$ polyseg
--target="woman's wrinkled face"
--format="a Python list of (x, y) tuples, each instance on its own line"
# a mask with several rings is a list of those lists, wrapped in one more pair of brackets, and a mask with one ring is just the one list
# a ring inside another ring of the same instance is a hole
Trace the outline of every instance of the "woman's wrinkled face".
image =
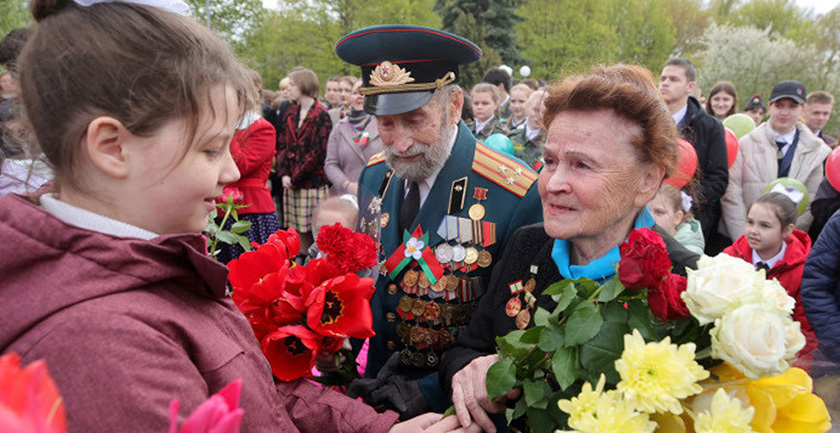
[(662, 169), (638, 162), (637, 151), (631, 143), (632, 138), (641, 135), (641, 129), (637, 124), (618, 116), (611, 109), (594, 112), (568, 111), (560, 113), (549, 123), (544, 151), (545, 165), (539, 176), (539, 191), (542, 202), (545, 230), (551, 237), (573, 241), (586, 238), (597, 239), (623, 238), (627, 223), (631, 224), (637, 213), (654, 195), (662, 178)]

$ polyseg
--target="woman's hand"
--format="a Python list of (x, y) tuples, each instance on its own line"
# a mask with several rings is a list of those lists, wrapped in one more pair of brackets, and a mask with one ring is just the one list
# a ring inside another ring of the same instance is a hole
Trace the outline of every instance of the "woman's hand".
[[(341, 369), (346, 359), (344, 355), (336, 353), (332, 353), (322, 352), (317, 355), (316, 360), (316, 368), (323, 373), (335, 372)], [(344, 339), (341, 349), (346, 350), (351, 350), (352, 348), (349, 339)], [(339, 359), (336, 359), (337, 355)]]
[(420, 432), (427, 433), (442, 433), (446, 432), (463, 433), (477, 433), (481, 432), (481, 428), (475, 423), (466, 428), (461, 427), (460, 423), (455, 416), (449, 416), (441, 419), (441, 414), (437, 413), (427, 413), (410, 419), (404, 422), (396, 424), (389, 430), (389, 433), (416, 433)]
[(291, 178), (288, 176), (283, 176), (281, 179), (282, 185), (284, 189), (292, 189), (292, 185)]
[(501, 413), (506, 409), (505, 402), (510, 399), (519, 398), (520, 390), (516, 389), (502, 397), (492, 400), (488, 399), (486, 387), (486, 376), (490, 366), (499, 360), (499, 356), (494, 354), (477, 358), (468, 364), (453, 376), (452, 385), (453, 393), (452, 398), (456, 411), (457, 419), (464, 428), (470, 427), (473, 422), (486, 432), (495, 433), (496, 429), (492, 421), (486, 413)]
[(353, 195), (357, 195), (358, 193), (358, 183), (354, 182), (349, 182), (346, 188), (347, 192)]

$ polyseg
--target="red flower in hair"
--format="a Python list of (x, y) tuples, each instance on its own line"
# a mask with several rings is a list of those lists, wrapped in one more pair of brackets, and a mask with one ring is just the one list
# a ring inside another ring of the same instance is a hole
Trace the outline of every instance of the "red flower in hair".
[(349, 336), (361, 339), (372, 337), (375, 333), (372, 329), (372, 315), (370, 305), (370, 300), (375, 290), (374, 281), (369, 278), (359, 278), (354, 273), (328, 280), (313, 290), (307, 300), (307, 324), (314, 331), (325, 336)]
[(690, 314), (681, 296), (686, 289), (687, 283), (687, 279), (677, 274), (669, 273), (661, 282), (658, 288), (648, 290), (648, 305), (654, 315), (664, 322), (688, 318)]
[(325, 254), (325, 260), (330, 273), (334, 276), (355, 272), (373, 267), (377, 264), (377, 254), (375, 241), (370, 236), (354, 232), (338, 223), (330, 226), (323, 226), (320, 231), (316, 242), (320, 251)]
[(289, 381), (302, 377), (308, 376), (315, 363), (317, 350), (319, 346), (321, 337), (301, 325), (281, 327), (265, 336), (262, 341), (261, 347), (264, 354), (268, 360), (274, 375), (280, 380)]
[(633, 230), (626, 241), (621, 244), (619, 248), (621, 258), (618, 271), (619, 279), (625, 287), (632, 290), (653, 289), (657, 288), (662, 280), (668, 273), (671, 267), (671, 263), (663, 239), (653, 230), (646, 228)]

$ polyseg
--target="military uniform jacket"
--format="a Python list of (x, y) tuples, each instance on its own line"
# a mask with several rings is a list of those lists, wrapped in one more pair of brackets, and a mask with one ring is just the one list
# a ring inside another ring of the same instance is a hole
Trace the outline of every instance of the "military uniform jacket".
[[(424, 257), (440, 265), (443, 275), (432, 284), (419, 261), (414, 261), (397, 272), (390, 272), (385, 265), (389, 258), (398, 261), (406, 256), (405, 233), (399, 233), (399, 211), (406, 193), (405, 181), (393, 174), (381, 155), (373, 157), (361, 174), (359, 190), (377, 193), (372, 201), (361, 198), (361, 231), (374, 232), (381, 229), (380, 273), (371, 302), (375, 335), (370, 341), (369, 355), (365, 376), (374, 377), (393, 353), (400, 353), (400, 366), (396, 372), (410, 380), (417, 380), (427, 402), (438, 412), (450, 406), (450, 397), (441, 391), (437, 372), (440, 356), (467, 324), (489, 282), (489, 277), (505, 243), (518, 227), (541, 221), (542, 211), (536, 183), (537, 174), (517, 159), (497, 152), (479, 143), (462, 121), (452, 151), (409, 230), (417, 236), (422, 229)], [(370, 217), (370, 210), (381, 212), (378, 217)]]
[(466, 124), (469, 129), (478, 140), (483, 142), (486, 141), (489, 136), (493, 134), (501, 134), (507, 136), (510, 132), (500, 120), (498, 116), (495, 116), (488, 125), (487, 125), (478, 133), (475, 132), (476, 124), (475, 120), (471, 121)]

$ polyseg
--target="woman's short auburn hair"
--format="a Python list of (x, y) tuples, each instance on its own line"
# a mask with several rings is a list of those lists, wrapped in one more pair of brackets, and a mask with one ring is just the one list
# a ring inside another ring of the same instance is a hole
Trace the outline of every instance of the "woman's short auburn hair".
[(592, 68), (588, 74), (569, 77), (549, 87), (545, 102), (545, 111), (541, 122), (547, 130), (554, 118), (562, 112), (573, 111), (595, 112), (604, 110), (610, 111), (638, 125), (642, 132), (640, 136), (634, 138), (631, 143), (637, 151), (637, 158), (640, 162), (653, 164), (662, 168), (666, 177), (672, 173), (676, 166), (678, 155), (678, 134), (674, 121), (661, 98), (652, 73), (643, 67), (623, 64), (618, 64), (611, 66), (600, 65)]
[(294, 83), (299, 89), (301, 94), (307, 96), (317, 99), (320, 92), (319, 82), (316, 74), (309, 69), (301, 68), (301, 69), (290, 71), (289, 77), (290, 81)]

